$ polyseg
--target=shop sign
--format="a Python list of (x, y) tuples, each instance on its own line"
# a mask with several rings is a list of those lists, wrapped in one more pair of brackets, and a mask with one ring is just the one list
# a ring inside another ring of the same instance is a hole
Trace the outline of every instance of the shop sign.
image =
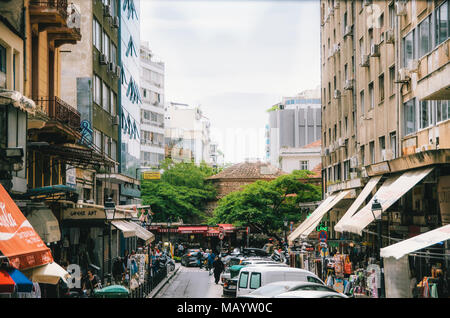
[(147, 180), (157, 180), (161, 179), (161, 173), (158, 171), (146, 171), (142, 173), (142, 179)]
[(71, 166), (66, 164), (66, 184), (67, 186), (76, 187), (76, 180), (77, 176), (76, 175), (76, 171), (75, 167)]
[(70, 208), (72, 209), (67, 209), (63, 211), (63, 219), (106, 219), (106, 215), (104, 210), (96, 208)]

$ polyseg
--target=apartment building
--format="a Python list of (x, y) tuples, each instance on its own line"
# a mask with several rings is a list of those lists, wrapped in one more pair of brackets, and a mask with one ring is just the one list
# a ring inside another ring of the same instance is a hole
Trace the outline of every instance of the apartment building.
[(141, 167), (144, 168), (158, 167), (161, 162), (165, 159), (164, 130), (164, 116), (165, 112), (164, 103), (164, 63), (156, 58), (149, 47), (148, 42), (143, 42), (140, 51), (141, 73), (141, 85), (140, 89), (142, 98), (141, 117)]
[[(320, 89), (304, 91), (292, 97), (283, 97), (282, 102), (273, 106), (269, 111), (269, 123), (266, 129), (266, 156), (268, 156), (271, 164), (276, 167), (280, 167), (281, 157), (281, 153), (288, 148), (291, 154), (305, 146), (317, 141), (321, 139), (321, 124)], [(297, 169), (301, 169), (300, 164)]]
[[(448, 241), (450, 175), (449, 112), (450, 89), (449, 18), (449, 1), (353, 1), (321, 0), (321, 18), (322, 130), (322, 171), (325, 198), (320, 207), (290, 235), (290, 242), (313, 233), (314, 226), (329, 212), (330, 238), (354, 238), (358, 242), (364, 241), (380, 252), (379, 262), (391, 256), (385, 276), (391, 275), (402, 268), (408, 269), (408, 259), (403, 257), (413, 252), (420, 257), (429, 251), (437, 253), (430, 265), (435, 267), (447, 261), (439, 255), (448, 253)], [(386, 297), (403, 297), (411, 292), (392, 281), (386, 288)], [(429, 269), (419, 265), (412, 274), (419, 280), (429, 274)], [(379, 222), (379, 235), (374, 237), (371, 227)], [(376, 198), (380, 205), (374, 204)]]

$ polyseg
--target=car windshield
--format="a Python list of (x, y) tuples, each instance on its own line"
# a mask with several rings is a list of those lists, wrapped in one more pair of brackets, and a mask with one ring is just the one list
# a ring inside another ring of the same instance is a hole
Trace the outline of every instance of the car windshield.
[(315, 285), (306, 285), (304, 286), (299, 286), (295, 288), (291, 289), (294, 290), (309, 290), (320, 291), (335, 292), (337, 293), (334, 289), (326, 287), (327, 286)]
[(258, 295), (270, 297), (273, 296), (283, 293), (289, 290), (289, 286), (283, 285), (268, 285), (261, 287), (250, 294), (254, 295)]

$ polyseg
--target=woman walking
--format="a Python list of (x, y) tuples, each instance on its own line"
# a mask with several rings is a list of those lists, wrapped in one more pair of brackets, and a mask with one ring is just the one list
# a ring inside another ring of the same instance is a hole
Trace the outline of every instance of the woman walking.
[(220, 276), (224, 269), (224, 265), (223, 263), (218, 256), (216, 256), (214, 261), (213, 264), (214, 272), (215, 282), (217, 285), (220, 279)]

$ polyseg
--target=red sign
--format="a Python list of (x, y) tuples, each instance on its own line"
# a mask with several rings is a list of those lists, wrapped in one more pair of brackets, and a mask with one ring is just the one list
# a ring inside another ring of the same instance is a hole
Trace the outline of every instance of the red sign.
[(325, 231), (320, 231), (318, 237), (319, 237), (319, 241), (323, 242), (327, 242), (327, 232)]
[(187, 234), (206, 234), (208, 230), (208, 226), (194, 226), (190, 227), (179, 227), (178, 229), (178, 233)]
[(20, 270), (47, 264), (53, 262), (53, 260), (50, 249), (46, 245), (39, 236), (6, 191), (0, 183), (0, 249), (4, 256), (8, 257), (11, 265)]

